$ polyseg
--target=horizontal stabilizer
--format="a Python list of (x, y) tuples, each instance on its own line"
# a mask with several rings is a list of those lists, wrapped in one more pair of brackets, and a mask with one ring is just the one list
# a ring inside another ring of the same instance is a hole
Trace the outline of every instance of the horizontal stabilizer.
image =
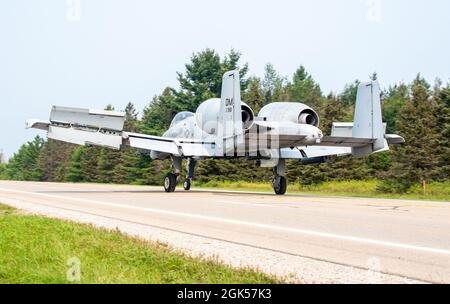
[(402, 137), (398, 135), (394, 134), (386, 134), (385, 137), (389, 145), (394, 144), (403, 144), (405, 143), (405, 139)]

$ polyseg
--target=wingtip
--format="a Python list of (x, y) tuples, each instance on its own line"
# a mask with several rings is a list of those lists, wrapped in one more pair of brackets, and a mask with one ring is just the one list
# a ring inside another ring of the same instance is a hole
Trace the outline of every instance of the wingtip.
[(25, 128), (28, 129), (34, 128), (35, 129), (48, 130), (50, 123), (51, 122), (43, 121), (42, 121), (38, 119), (27, 119), (25, 123)]

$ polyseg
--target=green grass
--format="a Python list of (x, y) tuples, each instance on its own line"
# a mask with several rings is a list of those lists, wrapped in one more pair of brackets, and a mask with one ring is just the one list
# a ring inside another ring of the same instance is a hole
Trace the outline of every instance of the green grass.
[(175, 252), (162, 244), (151, 243), (135, 238), (128, 237), (117, 231), (111, 231), (95, 228), (91, 226), (42, 217), (23, 214), (15, 209), (0, 204), (0, 283), (69, 283), (66, 274), (70, 268), (67, 264), (69, 258), (74, 257), (78, 258), (81, 263), (81, 283), (238, 283), (279, 283), (274, 279), (251, 269), (234, 269), (211, 260), (204, 260), (188, 257), (180, 253)]
[[(428, 184), (425, 193), (420, 185), (414, 186), (405, 193), (400, 194), (394, 193), (382, 193), (377, 190), (377, 186), (380, 181), (374, 180), (361, 181), (352, 180), (348, 181), (337, 181), (327, 182), (317, 185), (303, 186), (297, 183), (288, 185), (288, 193), (295, 194), (309, 194), (329, 196), (343, 196), (358, 197), (381, 198), (406, 199), (417, 200), (446, 201), (450, 201), (450, 182), (436, 183), (432, 183)], [(194, 186), (202, 188), (213, 188), (221, 190), (232, 190), (258, 192), (274, 192), (270, 183), (231, 182), (223, 181), (213, 181), (206, 183), (194, 183)]]

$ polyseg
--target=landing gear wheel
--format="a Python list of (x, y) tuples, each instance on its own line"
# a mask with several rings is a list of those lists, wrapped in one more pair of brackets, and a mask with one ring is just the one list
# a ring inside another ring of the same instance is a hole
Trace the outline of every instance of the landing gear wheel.
[(177, 181), (177, 177), (176, 175), (172, 173), (168, 173), (165, 178), (164, 181), (164, 188), (166, 192), (174, 192), (176, 187)]
[(274, 190), (277, 195), (283, 195), (286, 193), (287, 187), (287, 181), (285, 177), (281, 176), (276, 176), (275, 178), (274, 176), (273, 184)]
[(183, 184), (183, 186), (184, 190), (189, 191), (191, 187), (191, 181), (190, 179), (186, 179)]

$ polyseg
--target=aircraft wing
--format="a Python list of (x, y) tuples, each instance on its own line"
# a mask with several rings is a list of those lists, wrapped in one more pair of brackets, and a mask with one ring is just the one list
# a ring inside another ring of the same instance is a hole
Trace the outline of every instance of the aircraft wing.
[(307, 161), (312, 159), (316, 159), (321, 158), (326, 159), (332, 156), (344, 156), (352, 154), (352, 149), (349, 147), (313, 146), (309, 146), (307, 147), (286, 148), (280, 149), (281, 158), (290, 159), (297, 159)]
[(325, 136), (317, 146), (336, 147), (359, 147), (366, 146), (376, 141), (374, 139), (359, 138), (347, 137)]
[(215, 143), (210, 141), (205, 141), (177, 138), (168, 138), (135, 133), (124, 132), (124, 138), (128, 140), (130, 146), (140, 150), (153, 151), (170, 154), (176, 156), (182, 156), (186, 157), (189, 156), (206, 157), (215, 155)]
[(270, 149), (275, 148), (286, 148), (299, 146), (303, 141), (306, 136), (299, 132), (299, 125), (288, 122), (277, 122), (255, 121), (251, 128), (245, 133), (245, 140), (248, 151), (258, 151), (261, 147)]
[[(325, 136), (322, 140), (320, 144), (317, 144), (317, 146), (338, 147), (361, 147), (366, 146), (375, 142), (375, 139), (360, 138), (348, 137), (341, 137)], [(404, 138), (398, 135), (392, 134), (385, 134), (385, 138), (388, 144), (401, 144), (405, 142)]]
[(128, 144), (132, 147), (146, 151), (155, 151), (161, 153), (171, 154), (177, 156), (191, 156), (206, 157), (215, 155), (215, 143), (207, 141), (198, 141), (189, 139), (169, 138), (126, 132), (122, 131), (125, 117), (123, 113), (118, 112), (53, 106), (49, 121), (42, 121), (35, 119), (31, 119), (26, 122), (26, 127), (48, 131), (48, 138), (75, 144), (82, 145), (102, 146), (117, 150), (121, 149), (124, 144)]

